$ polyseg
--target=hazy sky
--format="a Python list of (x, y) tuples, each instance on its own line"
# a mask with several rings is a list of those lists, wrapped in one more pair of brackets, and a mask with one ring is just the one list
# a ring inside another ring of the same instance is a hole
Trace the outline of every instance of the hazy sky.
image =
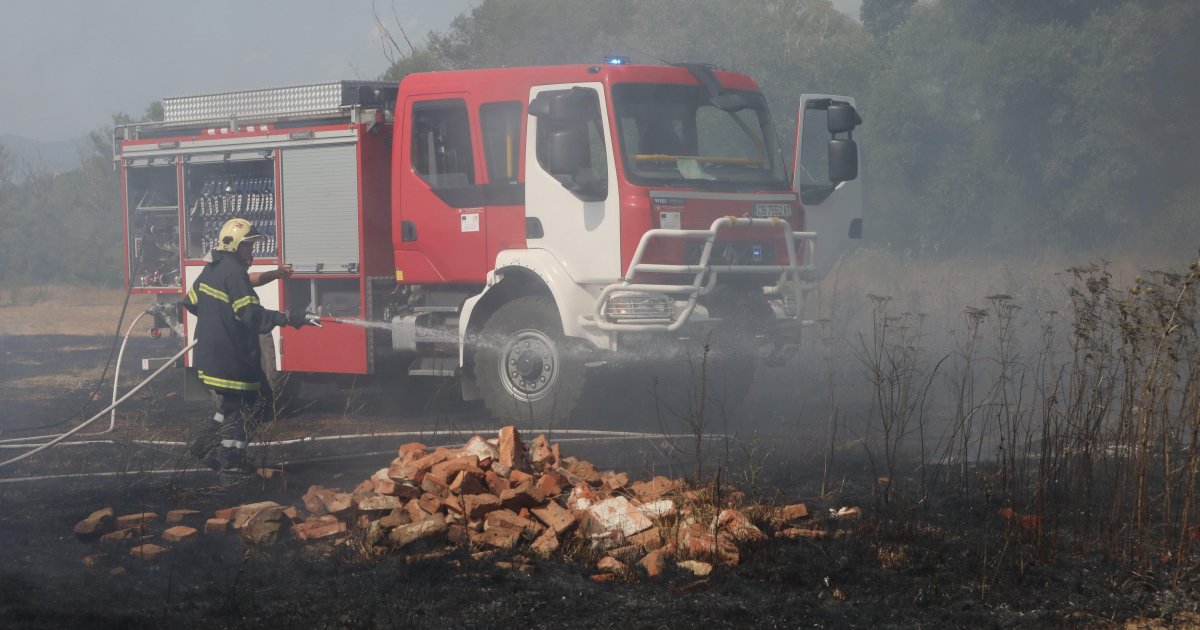
[[(110, 121), (112, 112), (141, 113), (150, 102), (171, 96), (342, 79), (374, 78), (388, 67), (371, 12), (372, 0), (0, 0), (0, 134), (9, 133), (40, 140), (59, 140), (76, 137)], [(476, 5), (479, 0), (374, 0), (386, 22), (393, 23), (392, 6), (411, 38), (423, 37), (430, 29), (443, 30), (454, 16)], [(835, 0), (834, 5), (855, 16), (859, 0)]]

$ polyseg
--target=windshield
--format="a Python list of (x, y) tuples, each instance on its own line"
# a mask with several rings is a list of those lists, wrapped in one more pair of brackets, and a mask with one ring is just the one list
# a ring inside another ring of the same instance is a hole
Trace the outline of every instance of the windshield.
[(737, 111), (725, 111), (711, 104), (707, 90), (699, 86), (627, 83), (614, 86), (613, 93), (621, 153), (625, 171), (630, 181), (644, 185), (698, 185), (706, 188), (735, 190), (788, 187), (787, 177), (763, 97), (755, 92), (729, 91), (742, 96), (747, 106)]

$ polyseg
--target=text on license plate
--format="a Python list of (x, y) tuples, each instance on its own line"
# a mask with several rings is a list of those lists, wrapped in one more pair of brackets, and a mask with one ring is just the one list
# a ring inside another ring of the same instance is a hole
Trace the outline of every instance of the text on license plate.
[(754, 205), (753, 212), (753, 216), (757, 218), (773, 217), (790, 218), (792, 215), (792, 208), (790, 204), (774, 203), (762, 203)]

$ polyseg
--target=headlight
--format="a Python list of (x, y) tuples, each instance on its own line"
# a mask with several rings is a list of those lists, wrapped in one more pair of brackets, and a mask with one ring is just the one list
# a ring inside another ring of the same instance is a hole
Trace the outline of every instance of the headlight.
[(665, 294), (649, 293), (620, 293), (609, 296), (606, 300), (604, 310), (607, 317), (614, 320), (629, 319), (674, 319), (674, 304), (672, 299)]

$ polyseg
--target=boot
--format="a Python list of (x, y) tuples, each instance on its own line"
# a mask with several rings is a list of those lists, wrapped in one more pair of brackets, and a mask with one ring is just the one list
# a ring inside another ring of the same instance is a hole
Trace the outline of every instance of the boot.
[(244, 461), (244, 449), (232, 447), (219, 447), (216, 458), (219, 465), (219, 473), (231, 475), (245, 475), (252, 474), (254, 471), (248, 467)]
[(219, 437), (215, 431), (204, 432), (194, 438), (188, 445), (188, 452), (205, 466), (214, 470), (219, 470), (220, 464), (217, 456), (220, 442)]

